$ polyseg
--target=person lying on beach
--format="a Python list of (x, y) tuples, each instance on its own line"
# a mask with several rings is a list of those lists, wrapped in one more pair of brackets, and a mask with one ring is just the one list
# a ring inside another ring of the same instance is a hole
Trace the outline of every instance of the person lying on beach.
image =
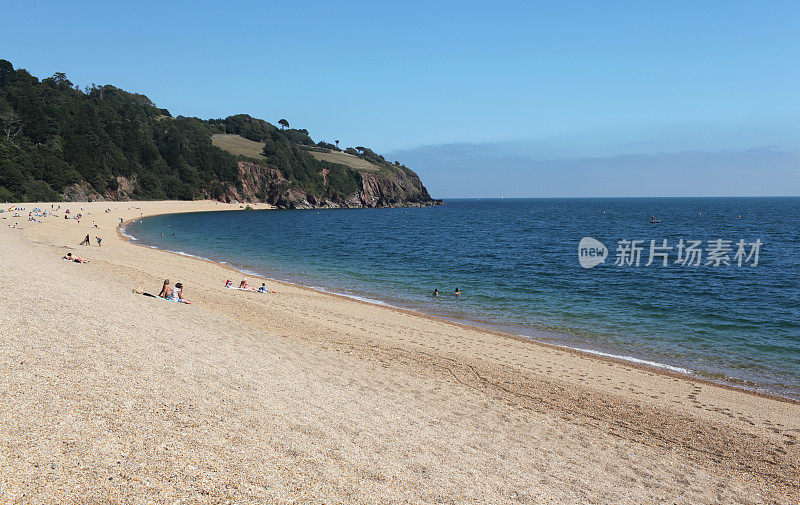
[(172, 293), (172, 288), (170, 287), (170, 283), (169, 279), (165, 279), (161, 290), (158, 295), (158, 297), (169, 299)]
[(170, 287), (170, 283), (169, 279), (165, 279), (163, 284), (161, 290), (158, 295), (154, 295), (148, 292), (145, 292), (138, 288), (133, 289), (134, 293), (143, 295), (148, 297), (159, 298), (166, 300), (172, 300), (172, 295), (174, 290)]
[(83, 258), (78, 256), (73, 256), (71, 252), (69, 252), (61, 259), (72, 261), (79, 263), (88, 263), (89, 260)]
[(268, 290), (266, 287), (265, 283), (261, 283), (263, 284), (256, 290), (260, 293), (277, 293), (274, 291)]
[(182, 283), (177, 282), (171, 292), (169, 299), (176, 302), (187, 303), (187, 304), (191, 303), (183, 297), (182, 291), (183, 287)]
[(237, 289), (249, 291), (256, 291), (256, 289), (249, 286), (248, 282), (246, 280), (242, 280), (238, 288)]

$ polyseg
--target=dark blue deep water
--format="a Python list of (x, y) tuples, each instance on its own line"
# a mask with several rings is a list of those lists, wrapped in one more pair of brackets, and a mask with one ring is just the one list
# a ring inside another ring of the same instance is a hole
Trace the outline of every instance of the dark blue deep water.
[[(158, 216), (128, 225), (126, 232), (143, 244), (223, 261), (240, 270), (496, 328), (542, 340), (681, 368), (704, 377), (800, 399), (800, 198), (653, 198), (649, 199), (548, 199), (450, 200), (442, 207), (401, 209), (342, 209), (200, 213)], [(585, 235), (597, 239), (609, 249), (606, 262), (591, 269), (582, 268), (578, 260), (578, 243)], [(643, 240), (640, 266), (615, 264), (619, 240)], [(675, 265), (679, 240), (701, 240), (701, 265)], [(729, 240), (732, 251), (719, 254), (730, 259), (731, 265), (706, 265), (710, 242), (717, 239)], [(665, 238), (672, 248), (666, 268), (661, 257), (648, 266), (651, 239), (661, 246)], [(747, 255), (757, 239), (761, 241), (757, 266), (752, 255), (737, 266), (737, 241), (744, 240)], [(459, 298), (451, 294), (457, 286), (464, 293)], [(437, 298), (430, 296), (435, 287), (443, 294)], [(662, 222), (650, 224), (650, 215)]]

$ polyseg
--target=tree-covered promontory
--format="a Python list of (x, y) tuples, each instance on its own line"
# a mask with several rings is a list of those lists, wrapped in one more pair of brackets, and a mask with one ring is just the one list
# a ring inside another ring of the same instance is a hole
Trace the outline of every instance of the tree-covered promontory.
[[(0, 201), (46, 201), (93, 199), (203, 199), (265, 201), (284, 206), (372, 206), (434, 203), (414, 172), (396, 162), (390, 163), (367, 148), (340, 150), (337, 145), (313, 141), (306, 130), (289, 128), (288, 120), (282, 119), (279, 127), (244, 114), (209, 120), (172, 115), (141, 94), (127, 92), (112, 85), (94, 85), (80, 89), (62, 72), (41, 80), (5, 60), (0, 60)], [(213, 137), (240, 140), (258, 147), (250, 153), (212, 143)]]

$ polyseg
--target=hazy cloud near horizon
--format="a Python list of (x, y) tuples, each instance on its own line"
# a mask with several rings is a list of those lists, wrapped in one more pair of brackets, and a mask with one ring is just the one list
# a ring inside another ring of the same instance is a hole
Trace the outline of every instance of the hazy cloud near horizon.
[(473, 144), (466, 143), (427, 146), (390, 153), (387, 159), (400, 160), (419, 174), (432, 196), (446, 198), (471, 197), (594, 197), (675, 196), (800, 196), (800, 150), (785, 150), (774, 148), (760, 148), (737, 151), (704, 152), (700, 151), (554, 159), (539, 159), (521, 154), (518, 147), (502, 144)]

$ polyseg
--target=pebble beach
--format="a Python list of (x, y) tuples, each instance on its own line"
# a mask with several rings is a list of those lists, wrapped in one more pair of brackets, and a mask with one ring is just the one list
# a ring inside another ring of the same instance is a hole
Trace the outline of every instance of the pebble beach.
[[(272, 294), (226, 289), (223, 282), (243, 276), (225, 265), (136, 245), (119, 233), (119, 223), (157, 214), (242, 209), (238, 204), (199, 202), (118, 202), (18, 204), (23, 210), (0, 215), (0, 503), (669, 503), (782, 504), (800, 501), (800, 403), (791, 400), (737, 389), (686, 376), (549, 345), (416, 313), (250, 276), (252, 287), (265, 282)], [(164, 278), (183, 283), (188, 305), (138, 295), (134, 290), (158, 293)], [(50, 214), (29, 222), (27, 213), (36, 206)], [(68, 251), (89, 261), (82, 264), (61, 260)], [(77, 245), (89, 233), (91, 246)]]

